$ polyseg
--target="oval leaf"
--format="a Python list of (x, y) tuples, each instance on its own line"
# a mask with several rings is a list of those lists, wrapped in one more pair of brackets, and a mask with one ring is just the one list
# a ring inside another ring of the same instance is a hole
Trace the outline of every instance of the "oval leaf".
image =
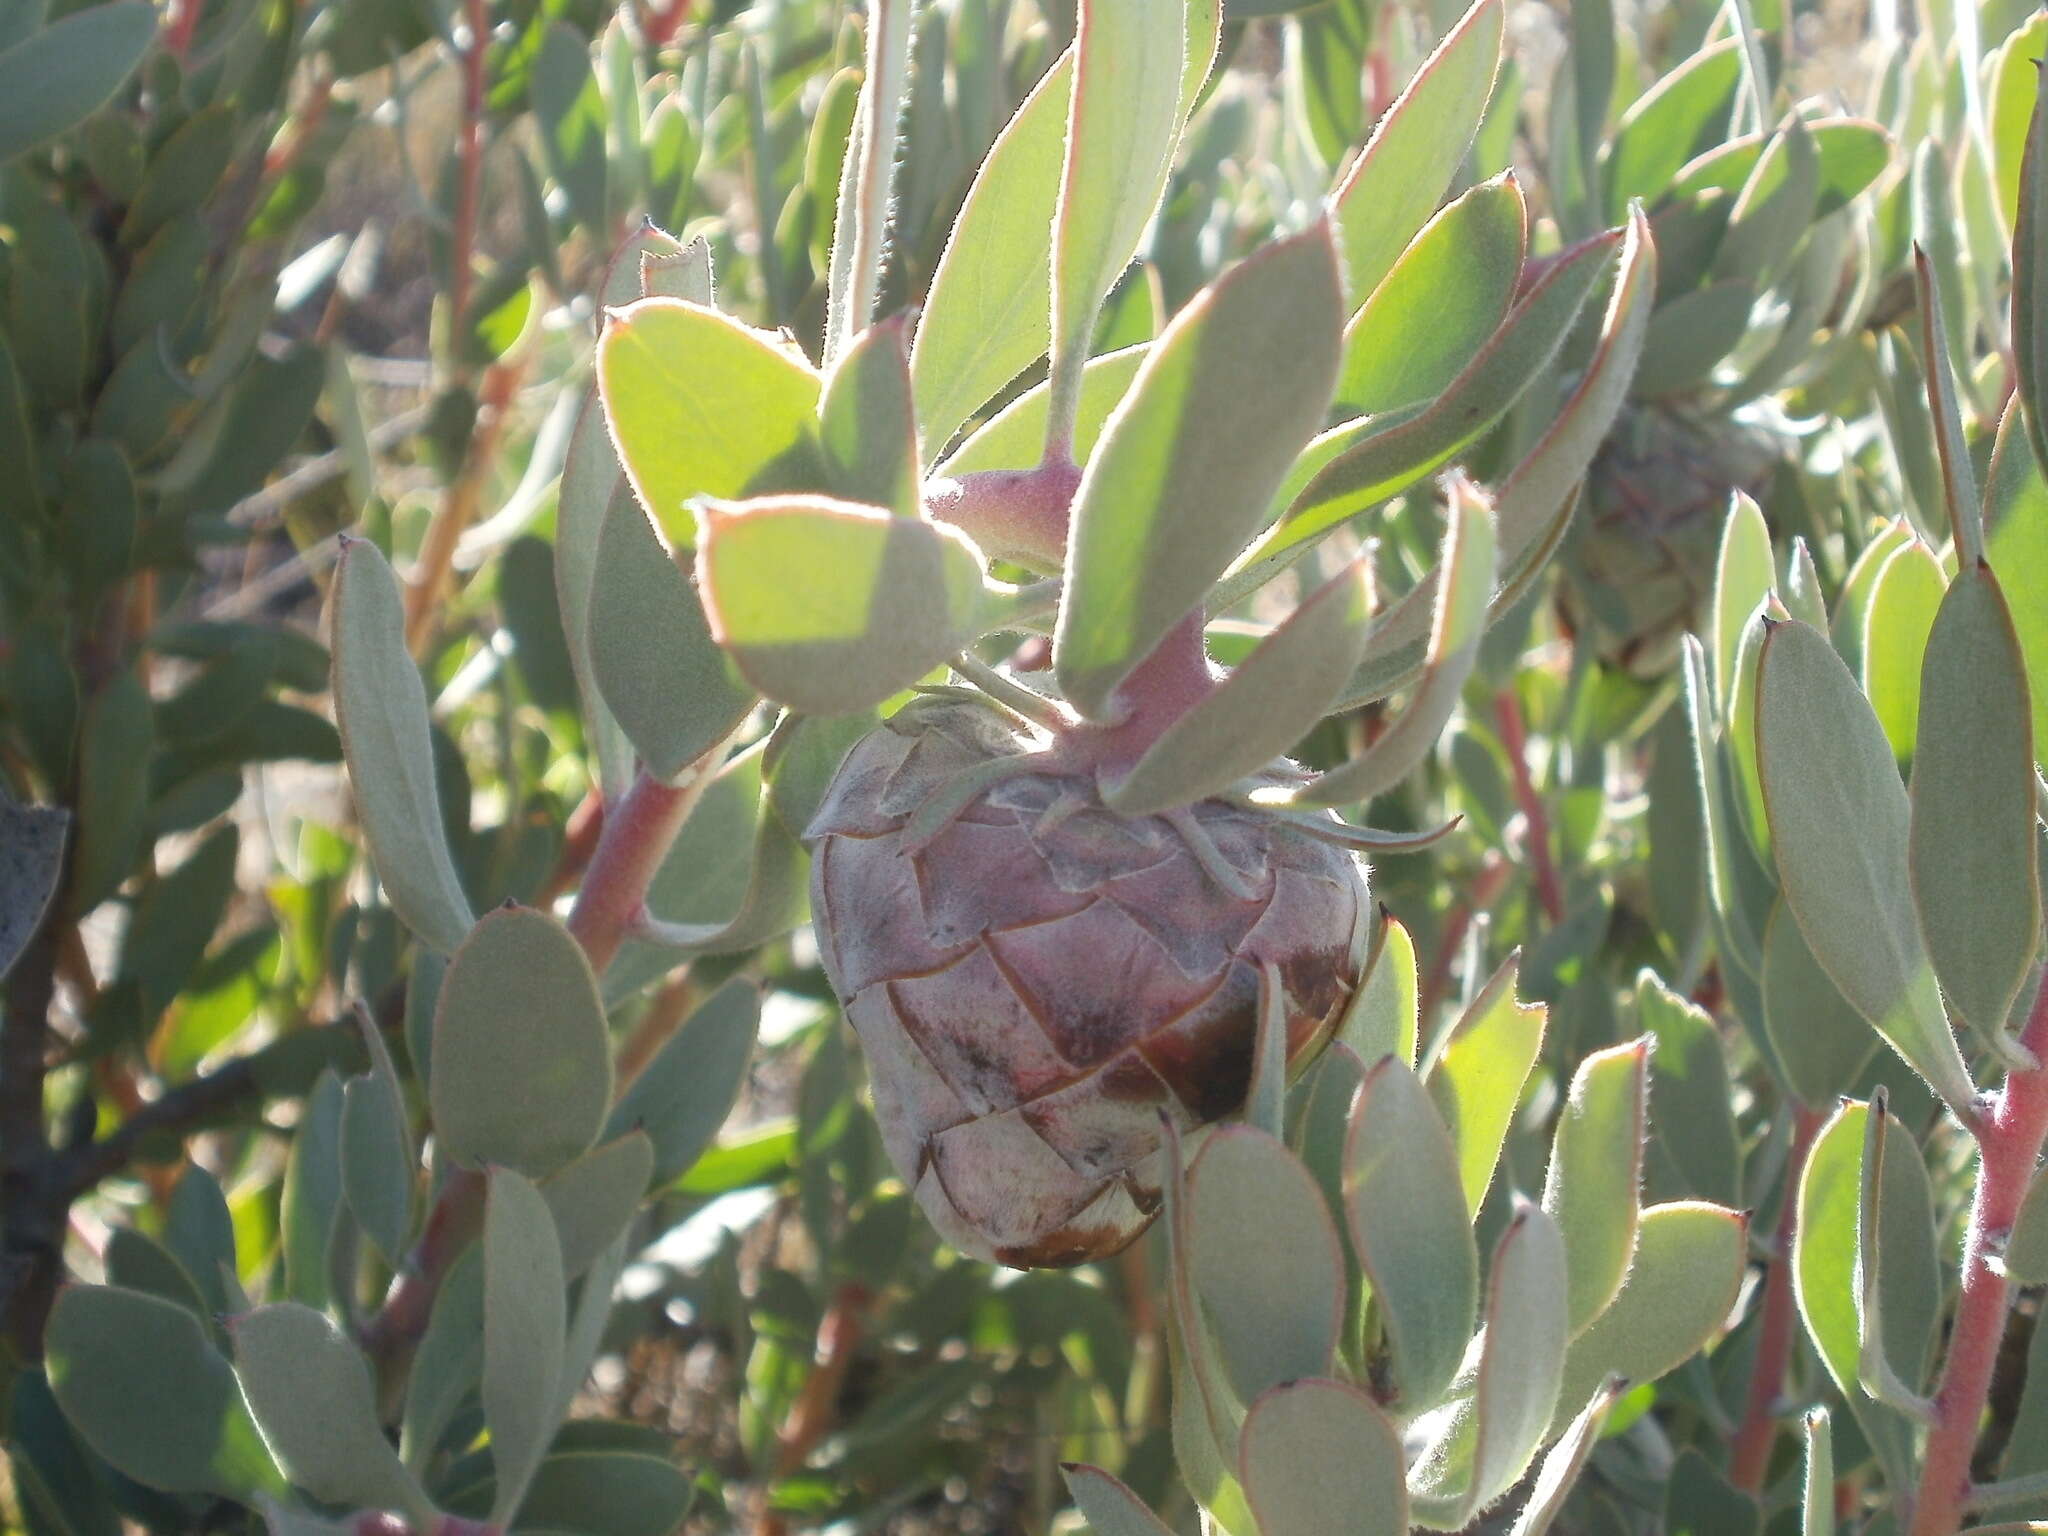
[(281, 1494), (286, 1487), (246, 1410), (229, 1363), (213, 1348), (196, 1316), (173, 1302), (116, 1287), (76, 1285), (61, 1293), (51, 1313), (44, 1340), (49, 1384), (67, 1419), (90, 1447), (121, 1473), (149, 1486), (174, 1492), (207, 1492), (245, 1500), (259, 1494)]
[(78, 10), (40, 28), (0, 54), (0, 166), (86, 120), (122, 86), (143, 59), (157, 33), (157, 9), (145, 0), (118, 0), (114, 3)]
[(1634, 1251), (1639, 1212), (1639, 1186), (1647, 1105), (1649, 1037), (1587, 1056), (1576, 1072), (1555, 1130), (1541, 1206), (1563, 1232), (1569, 1256), (1569, 1316), (1572, 1333), (1581, 1332), (1610, 1304), (1620, 1288)]
[[(1238, 1397), (1248, 1401), (1281, 1381), (1329, 1371), (1344, 1316), (1344, 1257), (1324, 1197), (1306, 1168), (1275, 1138), (1245, 1126), (1219, 1130), (1205, 1145), (1188, 1174), (1189, 1261), (1193, 1288)], [(1289, 1281), (1285, 1288), (1273, 1288), (1270, 1265), (1257, 1246), (1245, 1244), (1245, 1233), (1255, 1230), (1270, 1237), (1275, 1250), (1289, 1254)]]
[(1239, 1473), (1261, 1536), (1322, 1536), (1339, 1530), (1350, 1536), (1401, 1536), (1409, 1527), (1403, 1456), (1399, 1436), (1385, 1414), (1358, 1388), (1336, 1380), (1308, 1379), (1276, 1387), (1250, 1405), (1239, 1444)]
[(588, 653), (592, 675), (606, 707), (655, 777), (670, 781), (729, 735), (756, 703), (756, 693), (737, 676), (730, 660), (714, 641), (694, 584), (661, 544), (645, 513), (623, 489), (612, 497), (595, 553), (590, 582)]
[(1558, 1402), (1566, 1406), (1584, 1402), (1610, 1375), (1641, 1383), (1659, 1378), (1705, 1346), (1725, 1324), (1738, 1294), (1746, 1260), (1747, 1222), (1740, 1214), (1717, 1206), (1688, 1202), (1653, 1206), (1643, 1211), (1634, 1263), (1616, 1300), (1569, 1348)]
[(693, 528), (688, 504), (697, 497), (732, 497), (813, 486), (823, 473), (815, 426), (822, 382), (795, 347), (700, 304), (655, 297), (614, 310), (599, 343), (596, 363), (610, 432), (634, 492), (671, 544), (687, 544)]
[(304, 1305), (289, 1302), (260, 1308), (230, 1322), (237, 1374), (268, 1446), (295, 1486), (328, 1504), (403, 1510), (417, 1523), (431, 1524), (436, 1518), (432, 1503), (387, 1441), (379, 1424), (368, 1361), (328, 1316)]
[(612, 1069), (605, 1020), (594, 977), (581, 949), (557, 920), (532, 909), (506, 907), (484, 917), (454, 957), (440, 988), (434, 1024), (430, 1099), (435, 1130), (442, 1152), (465, 1164), (500, 1164), (540, 1178), (567, 1163), (592, 1145), (611, 1099)]
[(740, 503), (701, 503), (699, 582), (713, 636), (759, 692), (802, 713), (832, 715), (868, 709), (916, 682), (975, 638), (984, 608), (983, 558), (964, 534), (932, 523), (821, 497), (784, 497)]

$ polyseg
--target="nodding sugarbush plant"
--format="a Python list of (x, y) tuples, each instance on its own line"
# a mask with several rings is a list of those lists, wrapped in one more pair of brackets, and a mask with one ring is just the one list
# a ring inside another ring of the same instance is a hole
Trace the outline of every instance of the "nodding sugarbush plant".
[[(409, 594), (377, 537), (344, 538), (328, 600), (334, 719), (376, 885), (413, 942), (400, 1020), (354, 1008), (358, 1071), (299, 1084), (272, 1265), (254, 1288), (217, 1186), (186, 1176), (176, 1244), (123, 1228), (105, 1244), (105, 1283), (66, 1287), (12, 1407), (34, 1522), (63, 1528), (54, 1478), (155, 1525), (330, 1532), (662, 1531), (749, 1514), (718, 1466), (681, 1467), (659, 1430), (576, 1413), (661, 1200), (789, 1176), (803, 1232), (770, 1231), (739, 1319), (756, 1530), (880, 1509), (896, 1489), (829, 1482), (880, 1429), (833, 1426), (860, 1339), (905, 1250), (947, 1250), (878, 1333), (944, 1390), (968, 1347), (1086, 1380), (1063, 1475), (1078, 1516), (1102, 1536), (1512, 1529), (1873, 1529), (1950, 1536), (1980, 1512), (2048, 1501), (2048, 1344), (1996, 1408), (2015, 1290), (2048, 1281), (2048, 1020), (2037, 865), (2048, 622), (2048, 375), (2038, 300), (2045, 112), (2001, 94), (1998, 124), (2033, 116), (2008, 209), (2013, 401), (1950, 363), (1998, 337), (1997, 259), (1973, 251), (1971, 310), (1951, 336), (1940, 259), (1912, 251), (1917, 350), (1884, 332), (1885, 230), (1929, 226), (1930, 172), (1895, 178), (1888, 128), (1782, 100), (1784, 59), (1739, 5), (1699, 56), (1619, 105), (1608, 8), (1574, 7), (1570, 62), (1547, 86), (1547, 187), (1492, 171), (1522, 105), (1505, 0), (1480, 0), (1437, 39), (1337, 173), (1297, 196), (1245, 199), (1225, 258), (1132, 337), (1132, 262), (1169, 246), (1177, 196), (1228, 118), (1220, 58), (1257, 7), (1212, 0), (1081, 0), (956, 200), (932, 189), (917, 127), (948, 57), (1003, 61), (1005, 11), (872, 0), (851, 70), (820, 92), (799, 217), (769, 218), (771, 91), (750, 41), (736, 55), (759, 209), (746, 269), (782, 330), (741, 319), (704, 235), (626, 232), (598, 279), (594, 374), (568, 397), (553, 522), (553, 600), (593, 798), (561, 875), (489, 904), (447, 831), (449, 676), (419, 662), (459, 526), (427, 541)], [(633, 47), (623, 23), (605, 42), (607, 101), (577, 39), (543, 27), (532, 86), (555, 179), (588, 233), (618, 233), (591, 134), (652, 175)], [(765, 1030), (758, 979), (808, 920), (831, 1004), (783, 1151), (733, 1176), (762, 1140), (718, 1143)], [(1629, 455), (1680, 428), (1741, 448), (1774, 390), (1884, 429), (1837, 433), (1832, 483), (1773, 418), (1770, 483), (1715, 451), (1707, 493)], [(1349, 107), (1322, 67), (1287, 110), (1290, 158), (1316, 168)], [(1060, 1325), (1036, 1348), (1021, 1317), (1095, 1299), (1107, 1260), (1138, 1340)], [(1294, 59), (1365, 61), (1336, 4), (1286, 22)], [(1479, 869), (1400, 921), (1385, 894), (1476, 840)], [(1618, 477), (1641, 475), (1686, 536), (1604, 515)], [(1520, 667), (1562, 546), (1555, 610), (1571, 663)], [(840, 1017), (858, 1041), (875, 1113), (870, 1136), (837, 1083)], [(742, 1288), (735, 1243), (679, 1308), (711, 1314)], [(830, 1300), (774, 1285), (789, 1247), (809, 1247)], [(1952, 1304), (1940, 1202), (1970, 1187)], [(813, 304), (778, 262), (822, 228)], [(1510, 823), (1530, 872), (1520, 915), (1502, 903)], [(1553, 727), (1540, 786), (1522, 719), (1533, 706)], [(1102, 1357), (1122, 1347), (1126, 1406), (1106, 1409)], [(1712, 571), (1686, 553), (1726, 504)], [(922, 1447), (894, 1475), (935, 1481)], [(876, 1416), (918, 1412), (915, 1382)]]

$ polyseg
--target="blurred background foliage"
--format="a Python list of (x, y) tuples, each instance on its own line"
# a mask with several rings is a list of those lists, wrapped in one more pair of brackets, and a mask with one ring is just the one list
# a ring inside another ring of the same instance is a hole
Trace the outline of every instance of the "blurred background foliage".
[[(320, 614), (344, 529), (374, 540), (406, 579), (407, 636), (430, 698), (441, 814), (471, 908), (559, 897), (591, 853), (598, 800), (555, 583), (554, 516), (609, 260), (644, 221), (709, 248), (720, 306), (818, 353), (835, 201), (862, 53), (851, 0), (271, 0), (11, 0), (0, 27), (0, 828), (28, 858), (47, 836), (29, 805), (68, 807), (72, 838), (50, 922), (0, 908), (16, 958), (7, 983), (2, 1519), (33, 1532), (245, 1529), (239, 1505), (153, 1491), (98, 1463), (55, 1413), (35, 1361), (59, 1276), (109, 1277), (215, 1314), (283, 1272), (305, 1209), (290, 1150), (316, 1079), (369, 1065), (349, 1008), (364, 1002), (417, 1104), (424, 962), (376, 891), (342, 787)], [(1771, 584), (1834, 625), (1904, 759), (1945, 527), (1910, 251), (1925, 246), (1979, 479), (2009, 392), (2010, 238), (2044, 21), (2018, 0), (1519, 3), (1509, 7), (1510, 60), (1460, 186), (1514, 168), (1537, 214), (1536, 259), (1645, 202), (1664, 273), (1644, 369), (1554, 569), (1489, 636), (1459, 716), (1425, 771), (1371, 810), (1385, 827), (1462, 823), (1431, 855), (1376, 866), (1376, 896), (1414, 937), (1425, 1040), (1517, 949), (1522, 991), (1553, 1011), (1481, 1228), (1483, 1250), (1508, 1218), (1507, 1187), (1538, 1188), (1560, 1092), (1586, 1054), (1647, 1031), (1657, 1035), (1646, 1195), (1747, 1206), (1760, 1260), (1792, 1194), (1786, 1170), (1836, 1096), (1880, 1087), (1925, 1153), (1943, 1223), (1957, 1223), (1968, 1148), (1926, 1089), (1857, 1022), (1776, 912), (1760, 811), (1737, 785), (1734, 829), (1709, 827), (1678, 656), (1686, 631), (1728, 647)], [(623, 1073), (643, 1064), (735, 974), (763, 989), (759, 1039), (724, 1129), (637, 1218), (618, 1305), (577, 1411), (625, 1422), (695, 1482), (688, 1529), (996, 1532), (1071, 1527), (1060, 1462), (1097, 1462), (1185, 1525), (1168, 1437), (1158, 1232), (1114, 1263), (1062, 1274), (995, 1271), (945, 1251), (889, 1174), (848, 1038), (803, 929), (677, 967), (656, 955), (609, 989)], [(1097, 352), (1148, 339), (1199, 286), (1311, 206), (1457, 14), (1441, 0), (1230, 0), (1222, 54), (1143, 254), (1102, 316)], [(1562, 1523), (1572, 1531), (1753, 1533), (1798, 1522), (1793, 1439), (1744, 1467), (1739, 1443), (1768, 1306), (1763, 1265), (1712, 1350), (1618, 1403)], [(917, 302), (988, 145), (1073, 34), (1072, 0), (933, 0), (919, 9), (883, 313)], [(2048, 1469), (2048, 1378), (2037, 1290), (2023, 1299), (1991, 1410), (2008, 1475)], [(1790, 110), (1811, 159), (1735, 268), (1687, 258), (1746, 188), (1763, 129)], [(1426, 487), (1374, 520), (1382, 591), (1411, 585), (1437, 549), (1442, 507)], [(1713, 612), (1731, 489), (1760, 510), (1768, 571), (1739, 613)], [(709, 833), (692, 874), (714, 917), (738, 905), (728, 835)], [(1843, 1413), (1833, 1454), (1847, 1514), (1875, 1452)], [(335, 1295), (374, 1296), (394, 1266), (370, 1246), (345, 1256)], [(1839, 1396), (1803, 1341), (1782, 1390), (1801, 1405)], [(1706, 701), (1709, 755), (1755, 726), (1726, 693)], [(1473, 453), (1476, 467), (1511, 462), (1531, 426), (1515, 413)], [(1326, 762), (1378, 728), (1378, 704), (1327, 727)], [(92, 100), (37, 119), (36, 80), (59, 78)], [(1736, 898), (1711, 891), (1710, 855), (1741, 859)], [(1688, 140), (1652, 109), (1686, 100)]]

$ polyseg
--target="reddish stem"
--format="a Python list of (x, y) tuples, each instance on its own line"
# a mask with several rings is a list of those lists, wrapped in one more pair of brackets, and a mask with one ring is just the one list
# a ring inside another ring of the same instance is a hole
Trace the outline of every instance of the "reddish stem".
[(164, 28), (162, 39), (164, 48), (182, 63), (188, 56), (205, 0), (174, 0), (174, 8)]
[(1790, 1260), (1797, 1222), (1797, 1191), (1810, 1147), (1824, 1121), (1821, 1114), (1802, 1105), (1796, 1112), (1794, 1132), (1782, 1183), (1781, 1207), (1766, 1281), (1757, 1351), (1749, 1382), (1745, 1414), (1734, 1440), (1729, 1476), (1735, 1486), (1753, 1493), (1761, 1490), (1780, 1426), (1778, 1409), (1795, 1334), (1795, 1301)]
[(1511, 867), (1496, 851), (1489, 850), (1467, 888), (1466, 898), (1451, 910), (1445, 921), (1430, 971), (1423, 981), (1418, 1007), (1419, 1016), (1426, 1033), (1448, 989), (1452, 968), (1476, 914), (1490, 909), (1506, 885)]
[(361, 1327), (359, 1342), (376, 1368), (387, 1414), (395, 1414), (415, 1350), (425, 1334), (440, 1287), (450, 1268), (481, 1229), (486, 1181), (481, 1173), (458, 1169), (444, 1181), (420, 1238), (393, 1282), (381, 1307)]
[(716, 766), (716, 749), (679, 785), (662, 781), (642, 770), (624, 796), (606, 813), (597, 847), (568, 922), (569, 931), (582, 946), (594, 972), (601, 976), (644, 913), (647, 893), (674, 839), (714, 775)]
[[(838, 1396), (867, 1325), (867, 1313), (873, 1298), (867, 1287), (849, 1280), (840, 1284), (819, 1325), (813, 1366), (779, 1433), (773, 1475), (778, 1480), (798, 1472), (836, 1421)], [(757, 1536), (786, 1536), (789, 1527), (781, 1511), (765, 1507), (756, 1528)]]
[(1064, 558), (1070, 514), (1083, 471), (1070, 461), (1052, 460), (1030, 469), (981, 471), (931, 482), (926, 489), (926, 511), (935, 520), (957, 526), (993, 557), (1010, 560), (1044, 571), (1059, 571)]
[(452, 228), (450, 282), (450, 338), (461, 337), (470, 299), (471, 270), (482, 169), (482, 123), (485, 99), (485, 65), (489, 34), (485, 0), (466, 0), (465, 17), (471, 41), (463, 56), (463, 110), (460, 172)]
[(1510, 690), (1503, 690), (1495, 696), (1495, 717), (1510, 765), (1515, 797), (1527, 825), (1527, 849), (1539, 898), (1552, 927), (1562, 922), (1565, 912), (1563, 885), (1552, 857), (1547, 812), (1535, 788), (1528, 768), (1526, 730), (1518, 700)]
[(2034, 1068), (2009, 1072), (2004, 1088), (1989, 1100), (1976, 1131), (1981, 1166), (1965, 1243), (1962, 1284), (1942, 1377), (1934, 1398), (1935, 1421), (1929, 1435), (1910, 1530), (1911, 1536), (1951, 1536), (1960, 1529), (1968, 1503), (1971, 1465), (2006, 1324), (2009, 1285), (1999, 1258), (2035, 1172), (2044, 1141), (2048, 1141), (2048, 974), (2044, 977), (2019, 1043), (2037, 1059)]

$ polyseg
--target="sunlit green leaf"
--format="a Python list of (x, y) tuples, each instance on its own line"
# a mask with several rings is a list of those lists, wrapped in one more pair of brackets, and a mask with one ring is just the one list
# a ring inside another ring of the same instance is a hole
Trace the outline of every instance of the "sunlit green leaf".
[(1548, 1014), (1542, 1006), (1521, 1004), (1516, 995), (1518, 957), (1511, 956), (1485, 983), (1453, 1027), (1435, 1043), (1424, 1071), (1430, 1096), (1455, 1145), (1466, 1208), (1476, 1214), (1493, 1179), (1507, 1131), (1529, 1073), (1540, 1053)]
[(1572, 1403), (1584, 1403), (1599, 1384), (1614, 1374), (1633, 1382), (1652, 1381), (1670, 1371), (1708, 1343), (1727, 1320), (1741, 1282), (1746, 1254), (1746, 1220), (1736, 1213), (1717, 1206), (1690, 1202), (1651, 1206), (1643, 1211), (1635, 1259), (1620, 1293), (1598, 1320), (1571, 1344), (1558, 1401), (1566, 1412)]
[(793, 346), (768, 333), (755, 331), (713, 309), (684, 301), (656, 297), (628, 305), (612, 314), (598, 345), (598, 373), (611, 436), (640, 502), (672, 545), (689, 545), (694, 529), (688, 503), (699, 497), (729, 497), (814, 487), (823, 475), (815, 414), (821, 391), (821, 379)]
[(699, 584), (712, 634), (751, 684), (771, 698), (805, 714), (845, 714), (873, 707), (957, 654), (978, 632), (985, 606), (982, 556), (962, 534), (937, 524), (821, 497), (781, 497), (738, 503), (700, 503)]
[(1485, 113), (1501, 63), (1505, 18), (1502, 0), (1478, 0), (1422, 65), (1382, 118), (1361, 154), (1330, 196), (1329, 207), (1341, 236), (1347, 291), (1360, 305), (1378, 286), (1442, 198), (1470, 146)]
[[(1067, 53), (1047, 72), (991, 147), (957, 217), (932, 280), (910, 358), (918, 418), (927, 450), (935, 456), (973, 413), (1047, 350), (1050, 338), (1052, 210), (1060, 192), (1064, 139), (1073, 79), (1073, 54)], [(1043, 417), (1030, 450), (1032, 462), (1043, 440)]]
[(1051, 347), (1054, 378), (1070, 378), (1076, 388), (1099, 307), (1132, 257), (1165, 187), (1182, 120), (1182, 84), (1188, 68), (1188, 8), (1182, 0), (1080, 0), (1064, 159), (1054, 220), (1051, 277)]
[(1520, 279), (1527, 238), (1527, 212), (1520, 186), (1509, 172), (1462, 195), (1430, 220), (1345, 328), (1344, 357), (1335, 398), (1351, 413), (1377, 414), (1431, 398), (1453, 380), (1505, 318)]
[(1569, 1261), (1569, 1319), (1572, 1332), (1582, 1331), (1608, 1306), (1620, 1288), (1634, 1250), (1639, 1212), (1639, 1191), (1648, 1089), (1649, 1037), (1586, 1056), (1577, 1069), (1556, 1126), (1542, 1200), (1543, 1209), (1562, 1231)]
[(1092, 455), (1075, 499), (1064, 596), (1055, 640), (1054, 665), (1068, 700), (1091, 718), (1106, 715), (1115, 688), (1195, 606), (1257, 528), (1290, 463), (1323, 418), (1336, 377), (1340, 280), (1330, 228), (1320, 223), (1301, 236), (1271, 245), (1231, 271), (1183, 308), (1149, 352), (1129, 395)]

